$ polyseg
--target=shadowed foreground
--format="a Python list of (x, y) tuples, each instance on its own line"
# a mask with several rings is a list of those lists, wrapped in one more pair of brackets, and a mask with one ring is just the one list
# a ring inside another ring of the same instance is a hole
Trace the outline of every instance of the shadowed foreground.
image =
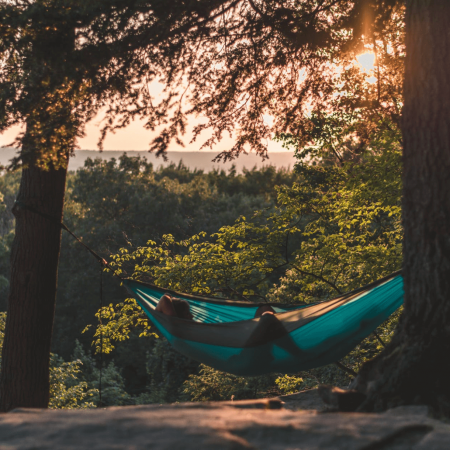
[(114, 407), (98, 410), (60, 410), (18, 409), (0, 416), (0, 450), (65, 448), (70, 449), (184, 449), (271, 449), (388, 450), (448, 449), (450, 439), (450, 425), (427, 417), (426, 407), (400, 407), (381, 414), (355, 413), (329, 413), (317, 411), (323, 409), (315, 390), (273, 400), (195, 403), (157, 406), (153, 405), (125, 407)]

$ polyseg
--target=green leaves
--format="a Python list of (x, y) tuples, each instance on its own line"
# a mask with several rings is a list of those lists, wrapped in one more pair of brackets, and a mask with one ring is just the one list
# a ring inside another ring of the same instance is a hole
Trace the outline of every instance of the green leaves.
[(230, 374), (218, 371), (202, 364), (201, 363), (198, 375), (190, 375), (184, 383), (182, 387), (182, 397), (184, 400), (197, 401), (207, 401), (236, 400), (262, 397), (267, 396), (268, 391), (273, 384), (273, 377), (269, 376), (257, 377), (240, 377)]
[(98, 393), (97, 389), (89, 389), (87, 382), (79, 380), (79, 376), (82, 371), (82, 362), (78, 360), (68, 362), (64, 362), (58, 355), (52, 354), (50, 364), (50, 394), (49, 409), (67, 409), (92, 408), (96, 406), (93, 402), (92, 397)]
[(113, 260), (112, 266), (120, 272), (122, 265), (130, 261), (137, 261), (132, 277), (138, 278), (143, 276), (150, 277), (156, 284), (175, 290), (202, 294), (233, 293), (256, 290), (267, 284), (266, 279), (267, 275), (286, 264), (280, 251), (281, 240), (285, 238), (286, 231), (275, 224), (273, 229), (267, 226), (248, 222), (242, 217), (234, 225), (222, 227), (218, 232), (208, 237), (203, 232), (181, 241), (175, 241), (172, 235), (163, 236), (161, 244), (138, 248), (133, 252), (124, 251), (112, 256)]
[[(310, 167), (303, 175), (303, 182), (278, 188), (278, 206), (275, 211), (258, 211), (250, 221), (241, 216), (233, 225), (224, 226), (215, 234), (200, 233), (179, 241), (171, 235), (164, 235), (159, 243), (150, 240), (147, 246), (134, 249), (124, 248), (112, 257), (111, 267), (119, 274), (123, 273), (122, 267), (133, 265), (132, 277), (136, 279), (149, 279), (155, 284), (176, 291), (241, 299), (258, 300), (262, 297), (285, 303), (312, 302), (329, 298), (364, 285), (400, 268), (402, 233), (400, 210), (400, 173), (401, 169), (400, 150), (397, 145), (393, 145), (381, 155), (368, 155), (364, 164), (357, 167), (351, 162), (325, 171), (322, 166)], [(103, 308), (102, 319), (106, 322), (96, 330), (97, 347), (100, 328), (104, 337), (104, 352), (112, 351), (112, 342), (126, 340), (132, 328), (138, 326), (144, 335), (149, 332), (148, 324), (134, 301), (130, 300), (115, 307)], [(315, 174), (320, 173), (320, 182)]]
[(297, 392), (300, 390), (304, 380), (301, 378), (294, 376), (285, 375), (278, 377), (275, 381), (275, 383), (283, 394), (287, 395), (288, 394), (292, 394)]
[[(120, 303), (115, 306), (111, 304), (102, 308), (96, 313), (99, 323), (95, 331), (93, 344), (96, 346), (96, 353), (110, 353), (114, 348), (113, 342), (119, 342), (128, 339), (132, 330), (136, 328), (140, 330), (140, 337), (145, 336), (157, 336), (150, 332), (150, 326), (147, 317), (142, 314), (142, 310), (137, 304), (136, 299), (126, 299), (124, 303)], [(83, 331), (87, 331), (88, 327)]]

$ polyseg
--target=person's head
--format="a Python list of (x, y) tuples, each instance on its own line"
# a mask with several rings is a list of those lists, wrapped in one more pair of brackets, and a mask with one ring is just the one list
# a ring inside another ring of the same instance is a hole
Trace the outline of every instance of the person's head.
[(190, 306), (188, 302), (184, 300), (175, 298), (172, 298), (172, 304), (175, 311), (177, 317), (189, 320), (193, 320), (193, 316), (190, 310)]
[(263, 315), (270, 314), (272, 315), (275, 314), (275, 310), (269, 305), (262, 305), (256, 310), (254, 318), (259, 317)]

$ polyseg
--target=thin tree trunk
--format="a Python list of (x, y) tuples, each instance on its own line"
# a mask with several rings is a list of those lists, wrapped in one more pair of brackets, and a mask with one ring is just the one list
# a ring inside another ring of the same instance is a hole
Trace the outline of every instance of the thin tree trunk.
[(403, 222), (405, 231), (403, 272), (405, 287), (404, 313), (394, 339), (384, 352), (363, 367), (356, 381), (356, 389), (367, 394), (367, 398), (360, 408), (366, 410), (378, 410), (397, 405), (420, 403), (428, 404), (441, 414), (450, 415), (450, 177), (450, 35), (449, 31), (450, 5), (449, 0), (408, 0), (407, 5), (406, 26), (407, 38), (406, 43), (407, 51), (404, 94), (405, 100), (403, 114), (404, 160)]
[(51, 170), (44, 171), (34, 166), (23, 170), (18, 200), (54, 217), (54, 222), (16, 205), (13, 210), (16, 220), (15, 238), (12, 246), (10, 290), (6, 323), (5, 337), (2, 356), (2, 370), (0, 382), (0, 410), (7, 411), (20, 406), (44, 408), (48, 407), (49, 397), (49, 359), (56, 297), (57, 271), (61, 238), (61, 230), (57, 223), (62, 220), (66, 175), (67, 169)]

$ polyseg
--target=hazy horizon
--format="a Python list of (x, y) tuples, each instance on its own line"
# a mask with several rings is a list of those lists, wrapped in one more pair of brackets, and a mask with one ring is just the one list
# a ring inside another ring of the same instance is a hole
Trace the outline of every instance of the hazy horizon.
[[(172, 150), (167, 152), (168, 161), (166, 162), (160, 157), (156, 157), (156, 155), (145, 150), (139, 150), (135, 151), (129, 150), (124, 151), (120, 150), (106, 150), (101, 152), (97, 150), (76, 150), (69, 162), (69, 170), (76, 170), (84, 165), (84, 161), (89, 157), (94, 158), (100, 158), (104, 160), (108, 160), (119, 157), (124, 153), (130, 156), (139, 156), (144, 157), (157, 168), (162, 165), (166, 166), (172, 163), (177, 165), (181, 161), (192, 170), (196, 169), (208, 172), (216, 168), (229, 170), (234, 163), (238, 172), (242, 171), (244, 167), (251, 170), (255, 166), (259, 168), (263, 166), (272, 165), (278, 168), (284, 167), (292, 169), (296, 161), (292, 151), (279, 151), (269, 152), (269, 159), (264, 161), (254, 153), (243, 154), (236, 159), (225, 163), (213, 163), (212, 159), (221, 152), (215, 151), (194, 151)], [(0, 148), (0, 165), (6, 165), (13, 158), (18, 150), (11, 148)]]

